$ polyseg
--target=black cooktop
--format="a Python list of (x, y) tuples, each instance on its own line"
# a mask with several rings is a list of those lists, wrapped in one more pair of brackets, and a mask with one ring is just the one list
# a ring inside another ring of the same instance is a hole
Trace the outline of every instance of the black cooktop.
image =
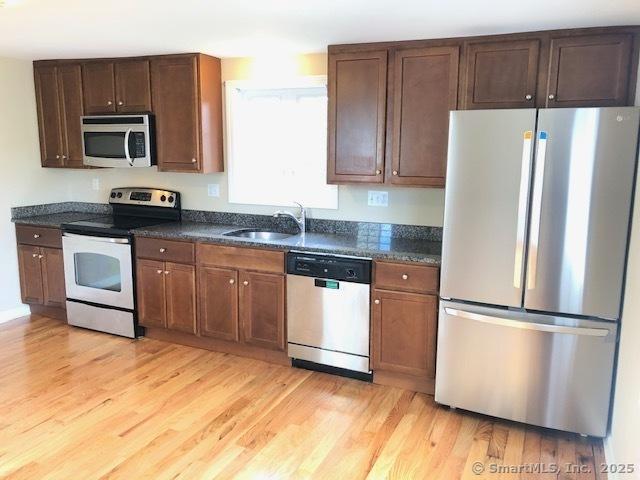
[(111, 235), (130, 235), (132, 230), (142, 227), (146, 227), (174, 221), (174, 219), (144, 218), (145, 217), (107, 215), (85, 220), (67, 223), (61, 226), (63, 230), (70, 232), (90, 234)]

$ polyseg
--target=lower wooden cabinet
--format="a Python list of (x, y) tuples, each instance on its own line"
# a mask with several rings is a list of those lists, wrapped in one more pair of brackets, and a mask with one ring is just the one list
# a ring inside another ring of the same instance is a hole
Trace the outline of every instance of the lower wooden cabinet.
[(28, 304), (64, 308), (66, 299), (62, 250), (60, 249), (18, 244), (18, 253), (19, 269), (22, 301)]
[(239, 341), (238, 304), (238, 272), (231, 269), (203, 266), (199, 270), (199, 315), (200, 335), (208, 337), (231, 341)]
[(137, 259), (137, 292), (139, 319), (139, 324), (148, 327), (159, 327), (194, 334), (196, 333), (196, 295), (195, 266), (189, 265), (143, 259)]
[(257, 346), (277, 350), (285, 350), (284, 320), (285, 316), (285, 277), (277, 274), (250, 272), (240, 272), (240, 279), (241, 283), (239, 300), (240, 312), (240, 318), (242, 326), (242, 338), (244, 342)]
[(437, 305), (438, 301), (436, 295), (427, 295), (379, 290), (373, 290), (373, 296), (374, 302), (372, 320), (372, 358), (373, 370), (382, 370), (421, 377), (435, 378), (436, 339), (437, 325)]

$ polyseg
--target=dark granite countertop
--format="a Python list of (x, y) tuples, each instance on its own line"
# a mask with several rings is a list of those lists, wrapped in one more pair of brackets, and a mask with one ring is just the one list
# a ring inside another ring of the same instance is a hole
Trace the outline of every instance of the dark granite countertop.
[(99, 216), (98, 214), (86, 212), (63, 212), (61, 213), (53, 213), (16, 218), (13, 218), (12, 221), (17, 224), (47, 227), (60, 228), (62, 224), (75, 221), (80, 221), (85, 220)]
[(136, 236), (196, 241), (220, 244), (291, 250), (359, 256), (400, 261), (408, 261), (439, 265), (441, 258), (441, 242), (420, 239), (394, 238), (381, 232), (366, 231), (361, 234), (353, 235), (308, 232), (304, 237), (299, 234), (280, 240), (262, 240), (223, 236), (224, 232), (244, 228), (240, 226), (215, 224), (198, 222), (184, 222), (180, 223), (171, 223), (133, 230)]

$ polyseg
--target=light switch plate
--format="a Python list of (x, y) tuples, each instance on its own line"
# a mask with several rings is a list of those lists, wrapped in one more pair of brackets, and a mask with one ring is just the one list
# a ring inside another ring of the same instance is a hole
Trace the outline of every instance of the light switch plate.
[(368, 206), (383, 207), (388, 207), (388, 191), (368, 191)]
[(100, 190), (100, 179), (98, 178), (93, 178), (92, 181), (92, 189), (96, 191)]
[(219, 197), (220, 195), (220, 189), (219, 184), (208, 184), (207, 186), (208, 196), (211, 197)]

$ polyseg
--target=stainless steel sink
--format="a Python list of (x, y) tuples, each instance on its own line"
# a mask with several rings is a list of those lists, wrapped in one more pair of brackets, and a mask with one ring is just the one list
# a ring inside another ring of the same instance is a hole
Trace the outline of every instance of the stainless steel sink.
[(271, 231), (266, 231), (254, 229), (240, 229), (223, 233), (223, 236), (229, 236), (234, 237), (254, 239), (265, 240), (279, 240), (287, 238), (293, 236), (292, 234), (283, 233)]

